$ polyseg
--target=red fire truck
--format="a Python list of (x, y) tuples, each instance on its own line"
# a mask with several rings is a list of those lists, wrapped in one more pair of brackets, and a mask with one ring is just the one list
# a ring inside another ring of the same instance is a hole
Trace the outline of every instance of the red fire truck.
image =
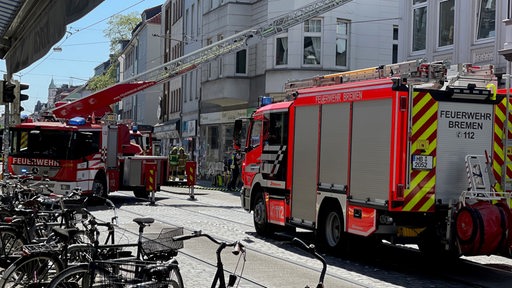
[(165, 183), (167, 168), (167, 161), (166, 157), (146, 155), (145, 151), (137, 142), (142, 143), (143, 136), (140, 131), (132, 131), (127, 124), (117, 124), (110, 113), (101, 121), (88, 121), (82, 117), (75, 117), (61, 121), (47, 122), (30, 122), (22, 123), (10, 129), (10, 149), (8, 167), (10, 173), (19, 175), (26, 172), (32, 173), (37, 179), (43, 177), (50, 180), (47, 184), (55, 193), (65, 194), (76, 187), (80, 187), (84, 194), (94, 194), (106, 197), (109, 191), (132, 190), (137, 197), (148, 197), (151, 191), (157, 191), (160, 185)]
[[(303, 228), (315, 231), (319, 244), (329, 250), (340, 251), (346, 247), (347, 239), (385, 240), (397, 244), (417, 244), (422, 251), (445, 253), (451, 255), (480, 255), (499, 254), (510, 256), (512, 218), (510, 208), (510, 189), (505, 187), (511, 176), (510, 159), (504, 160), (504, 151), (509, 151), (503, 142), (506, 98), (497, 91), (492, 66), (479, 67), (470, 65), (449, 66), (442, 62), (411, 61), (289, 82), (285, 87), (291, 99), (275, 103), (270, 99), (262, 99), (262, 104), (248, 121), (246, 139), (241, 139), (242, 120), (235, 121), (234, 142), (245, 151), (242, 173), (244, 187), (241, 193), (241, 206), (248, 211), (253, 211), (254, 226), (258, 234), (265, 235), (287, 228)], [(507, 171), (507, 177), (502, 177), (502, 169)]]

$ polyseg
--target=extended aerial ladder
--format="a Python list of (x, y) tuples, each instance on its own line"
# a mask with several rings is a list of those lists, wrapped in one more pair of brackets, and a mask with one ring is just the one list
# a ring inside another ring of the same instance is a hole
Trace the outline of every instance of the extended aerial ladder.
[(470, 64), (458, 65), (453, 72), (455, 76), (450, 78), (447, 68), (450, 64), (444, 61), (428, 62), (424, 59), (408, 61), (366, 68), (362, 69), (340, 72), (297, 80), (291, 80), (285, 83), (284, 91), (289, 95), (300, 89), (338, 84), (358, 81), (387, 78), (395, 78), (400, 81), (407, 79), (408, 84), (412, 84), (416, 85), (430, 83), (437, 84), (436, 88), (442, 88), (447, 80), (451, 81), (448, 84), (461, 87), (471, 83), (481, 87), (486, 87), (488, 84), (496, 81), (493, 71), (493, 65), (478, 66), (474, 66)]
[(316, 0), (312, 3), (270, 20), (266, 23), (241, 32), (176, 59), (170, 61), (133, 77), (73, 102), (57, 107), (52, 111), (55, 117), (60, 118), (71, 118), (77, 116), (88, 116), (100, 107), (105, 107), (115, 103), (126, 97), (155, 85), (168, 81), (172, 78), (181, 75), (198, 68), (201, 64), (206, 63), (221, 56), (242, 50), (261, 41), (283, 32), (292, 27), (312, 18), (352, 1), (353, 0)]

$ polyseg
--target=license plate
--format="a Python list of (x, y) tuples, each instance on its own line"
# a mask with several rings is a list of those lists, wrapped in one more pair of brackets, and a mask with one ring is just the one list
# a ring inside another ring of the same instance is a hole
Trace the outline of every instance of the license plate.
[(412, 158), (412, 169), (421, 170), (429, 170), (433, 169), (433, 158), (432, 156), (418, 155), (413, 155)]

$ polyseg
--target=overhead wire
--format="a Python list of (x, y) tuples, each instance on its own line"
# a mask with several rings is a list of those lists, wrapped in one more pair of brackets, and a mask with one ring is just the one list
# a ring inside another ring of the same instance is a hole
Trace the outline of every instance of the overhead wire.
[[(116, 15), (117, 15), (127, 10), (136, 6), (145, 1), (146, 0), (141, 0), (126, 8), (100, 20), (93, 23), (81, 29), (77, 29), (74, 32), (66, 31), (66, 35), (65, 37), (60, 44), (57, 45), (57, 47), (61, 47), (66, 41), (67, 39), (76, 34), (80, 32), (88, 29), (103, 22), (104, 21), (109, 19)], [(54, 52), (52, 49), (48, 55), (47, 55), (41, 60), (33, 67), (27, 72), (22, 74), (25, 75), (29, 74), (49, 58)]]

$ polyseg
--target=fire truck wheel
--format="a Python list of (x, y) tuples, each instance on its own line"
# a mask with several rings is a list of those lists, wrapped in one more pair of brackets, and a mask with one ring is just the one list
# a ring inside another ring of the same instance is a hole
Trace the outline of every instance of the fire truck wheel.
[(253, 218), (254, 224), (256, 231), (259, 235), (266, 236), (272, 235), (274, 231), (273, 225), (267, 221), (266, 205), (263, 199), (262, 193), (258, 193), (255, 200), (255, 204), (253, 214)]
[(105, 177), (97, 176), (95, 178), (92, 186), (93, 194), (96, 196), (102, 197), (106, 198), (108, 196), (106, 182), (107, 181), (103, 178)]
[(324, 207), (321, 212), (319, 219), (319, 226), (316, 235), (317, 241), (322, 248), (328, 252), (333, 253), (338, 253), (342, 252), (345, 245), (346, 240), (343, 233), (344, 229), (343, 225), (343, 220), (341, 212), (341, 208), (335, 206), (338, 205), (329, 205)]

